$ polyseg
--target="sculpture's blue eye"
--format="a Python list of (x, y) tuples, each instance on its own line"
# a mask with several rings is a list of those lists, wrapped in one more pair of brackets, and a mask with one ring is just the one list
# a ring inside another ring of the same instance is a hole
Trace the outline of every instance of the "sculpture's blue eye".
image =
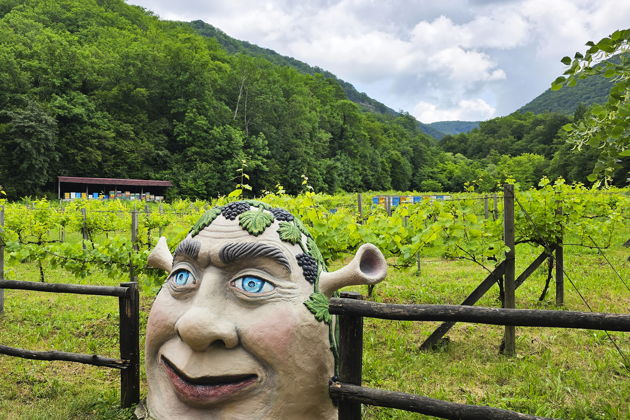
[(173, 282), (178, 286), (184, 286), (192, 282), (192, 273), (189, 271), (185, 269), (180, 269), (173, 273), (171, 277)]
[(256, 294), (269, 292), (275, 289), (275, 286), (268, 282), (258, 277), (252, 276), (244, 276), (237, 279), (233, 282), (234, 286), (248, 293), (252, 293)]

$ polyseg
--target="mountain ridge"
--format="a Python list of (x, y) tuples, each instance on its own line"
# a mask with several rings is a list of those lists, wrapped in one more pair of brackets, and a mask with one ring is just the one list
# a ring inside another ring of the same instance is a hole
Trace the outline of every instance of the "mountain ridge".
[[(370, 97), (365, 92), (360, 92), (350, 83), (339, 78), (334, 74), (317, 66), (313, 66), (292, 57), (282, 55), (271, 49), (262, 47), (247, 41), (239, 40), (228, 35), (220, 29), (202, 20), (196, 20), (189, 22), (183, 22), (191, 27), (194, 31), (203, 36), (215, 38), (220, 45), (232, 54), (242, 53), (257, 57), (263, 58), (275, 64), (293, 67), (300, 72), (311, 75), (320, 74), (324, 77), (335, 81), (341, 86), (348, 100), (356, 103), (363, 109), (368, 111), (386, 115), (395, 116), (401, 115), (401, 113)], [(416, 120), (422, 132), (437, 139), (447, 135), (429, 125)]]

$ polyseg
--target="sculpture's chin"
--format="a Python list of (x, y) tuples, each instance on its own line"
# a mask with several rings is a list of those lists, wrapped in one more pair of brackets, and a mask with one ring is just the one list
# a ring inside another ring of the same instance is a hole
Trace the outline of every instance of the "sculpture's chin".
[(189, 405), (199, 407), (208, 407), (235, 398), (252, 390), (259, 384), (259, 379), (258, 375), (248, 373), (225, 376), (212, 376), (193, 378), (189, 377), (182, 372), (167, 359), (162, 356), (160, 366), (165, 372), (178, 398)]

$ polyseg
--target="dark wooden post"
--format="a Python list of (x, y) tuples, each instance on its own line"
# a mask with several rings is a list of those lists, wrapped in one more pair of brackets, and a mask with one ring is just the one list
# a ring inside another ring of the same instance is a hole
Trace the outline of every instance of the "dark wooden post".
[[(132, 253), (138, 252), (138, 213), (136, 209), (131, 212), (131, 235), (132, 249)], [(135, 272), (135, 268), (132, 261), (130, 255), (130, 282), (137, 282), (137, 273)]]
[[(506, 254), (504, 278), (504, 291), (503, 308), (515, 308), (515, 238), (514, 215), (514, 186), (510, 184), (504, 184), (504, 241), (506, 246), (510, 249)], [(515, 354), (515, 326), (505, 326), (503, 353), (510, 356)]]
[(484, 218), (487, 219), (489, 218), (489, 207), (488, 196), (484, 196)]
[(362, 223), (363, 221), (363, 213), (362, 194), (360, 193), (358, 193), (357, 198), (357, 202), (359, 218), (359, 223)]
[(121, 407), (126, 408), (138, 403), (140, 396), (140, 386), (139, 382), (140, 378), (139, 325), (139, 297), (138, 286), (136, 282), (120, 283), (120, 287), (127, 287), (128, 291), (125, 297), (119, 297), (120, 337), (120, 358), (129, 362), (129, 366), (121, 371)]
[(82, 225), (82, 245), (83, 249), (86, 249), (86, 245), (85, 241), (88, 239), (87, 220), (87, 212), (86, 208), (82, 208), (81, 211), (83, 220)]
[[(65, 241), (65, 225), (64, 225), (60, 227), (59, 235), (59, 239), (61, 243), (64, 243)], [(60, 208), (60, 212), (63, 214), (65, 213), (65, 209), (62, 205)]]
[(385, 204), (387, 213), (390, 218), (392, 214), (392, 210), (391, 206), (392, 202), (392, 197), (388, 195), (389, 196), (386, 196)]
[[(339, 316), (340, 330), (339, 357), (339, 381), (343, 383), (347, 383), (355, 385), (361, 385), (362, 379), (363, 328), (363, 319), (361, 316), (344, 315)], [(350, 401), (345, 401), (341, 399), (338, 405), (338, 416), (339, 420), (361, 420), (361, 403)], [(343, 292), (340, 297), (345, 298), (362, 300), (362, 296), (358, 293), (354, 292)]]
[[(161, 224), (160, 225), (158, 229), (158, 235), (160, 238), (163, 234), (163, 228)], [(163, 207), (161, 203), (158, 208), (158, 211), (160, 215), (163, 214)]]
[[(563, 240), (563, 228), (561, 224), (560, 231), (560, 237), (558, 238), (558, 242), (555, 247), (555, 260), (556, 264), (555, 269), (556, 299), (556, 305), (561, 306), (564, 304), (564, 265)], [(563, 213), (562, 207), (559, 207), (557, 211), (559, 215), (562, 215)]]
[[(4, 249), (5, 251), (4, 239), (0, 237), (0, 281), (4, 281)], [(4, 232), (4, 206), (0, 206), (0, 232)], [(0, 289), (0, 315), (4, 310), (4, 289)]]

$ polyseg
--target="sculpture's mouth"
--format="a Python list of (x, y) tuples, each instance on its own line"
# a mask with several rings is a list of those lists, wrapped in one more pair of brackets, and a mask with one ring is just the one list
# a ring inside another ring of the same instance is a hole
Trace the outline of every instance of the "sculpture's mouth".
[(179, 398), (192, 405), (209, 405), (219, 401), (227, 399), (248, 390), (258, 382), (258, 375), (254, 374), (244, 374), (217, 376), (208, 376), (193, 378), (186, 375), (171, 362), (167, 358), (161, 355), (161, 364), (176, 392)]

